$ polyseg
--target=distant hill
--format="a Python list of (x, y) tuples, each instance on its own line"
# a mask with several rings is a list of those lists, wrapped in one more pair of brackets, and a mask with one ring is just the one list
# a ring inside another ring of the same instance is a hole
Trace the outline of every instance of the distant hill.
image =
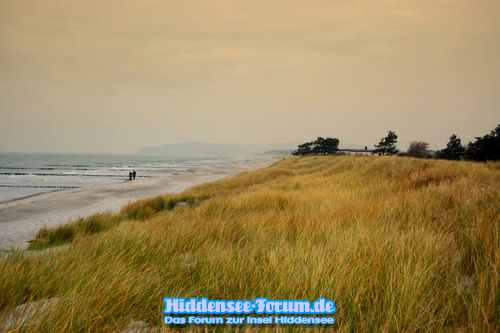
[(245, 144), (228, 144), (218, 143), (196, 142), (187, 142), (183, 143), (169, 144), (153, 147), (146, 147), (140, 150), (137, 154), (148, 155), (158, 155), (181, 156), (227, 156), (242, 155), (263, 154), (268, 151), (279, 150), (285, 150), (290, 151), (295, 150), (298, 144), (296, 143), (267, 143)]

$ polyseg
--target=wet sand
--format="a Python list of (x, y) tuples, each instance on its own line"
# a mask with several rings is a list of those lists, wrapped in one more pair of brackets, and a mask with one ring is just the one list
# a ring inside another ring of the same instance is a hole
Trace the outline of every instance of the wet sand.
[(55, 226), (80, 217), (84, 217), (95, 213), (108, 211), (117, 212), (125, 205), (136, 200), (151, 196), (167, 193), (179, 193), (193, 186), (227, 177), (245, 171), (249, 171), (269, 166), (281, 158), (274, 156), (266, 156), (261, 159), (217, 167), (200, 168), (193, 171), (176, 175), (146, 179), (138, 179), (117, 184), (57, 191), (40, 194), (0, 204), (0, 248), (15, 246), (25, 247), (28, 241), (34, 238), (39, 229), (44, 226)]

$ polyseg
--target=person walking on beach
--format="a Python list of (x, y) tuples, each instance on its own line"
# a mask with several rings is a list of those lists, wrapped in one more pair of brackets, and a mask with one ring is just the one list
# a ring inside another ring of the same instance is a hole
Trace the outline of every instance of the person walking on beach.
[(132, 176), (133, 176), (132, 172), (129, 172), (129, 180), (132, 180)]
[(135, 169), (132, 173), (132, 174), (134, 181), (136, 177), (136, 173)]

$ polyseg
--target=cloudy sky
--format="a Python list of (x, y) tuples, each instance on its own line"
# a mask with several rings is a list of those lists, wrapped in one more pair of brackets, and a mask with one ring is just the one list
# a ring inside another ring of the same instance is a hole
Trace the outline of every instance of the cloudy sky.
[(145, 146), (188, 141), (255, 143), (260, 142), (303, 142), (319, 136), (338, 137), (344, 143), (372, 146), (392, 128), (399, 136), (399, 149), (406, 149), (411, 140), (425, 140), (435, 149), (443, 147), (453, 132), (466, 141), (487, 133), (500, 123), (500, 1), (496, 0), (302, 0), (231, 1), (224, 0), (0, 0), (0, 151), (51, 152), (134, 152)]

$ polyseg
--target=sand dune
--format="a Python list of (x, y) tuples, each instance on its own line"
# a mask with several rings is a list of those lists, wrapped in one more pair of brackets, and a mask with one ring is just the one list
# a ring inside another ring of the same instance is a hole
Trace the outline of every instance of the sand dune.
[(99, 212), (110, 211), (117, 212), (122, 207), (130, 202), (146, 197), (167, 193), (177, 193), (198, 184), (219, 179), (236, 174), (240, 172), (253, 170), (268, 166), (280, 158), (269, 156), (261, 159), (218, 167), (210, 167), (197, 169), (190, 172), (172, 176), (159, 177), (148, 179), (139, 179), (118, 184), (84, 188), (72, 189), (51, 192), (0, 204), (0, 248), (15, 246), (26, 246), (28, 240), (32, 239), (40, 228), (44, 226), (53, 226), (64, 223), (79, 217), (84, 217)]

